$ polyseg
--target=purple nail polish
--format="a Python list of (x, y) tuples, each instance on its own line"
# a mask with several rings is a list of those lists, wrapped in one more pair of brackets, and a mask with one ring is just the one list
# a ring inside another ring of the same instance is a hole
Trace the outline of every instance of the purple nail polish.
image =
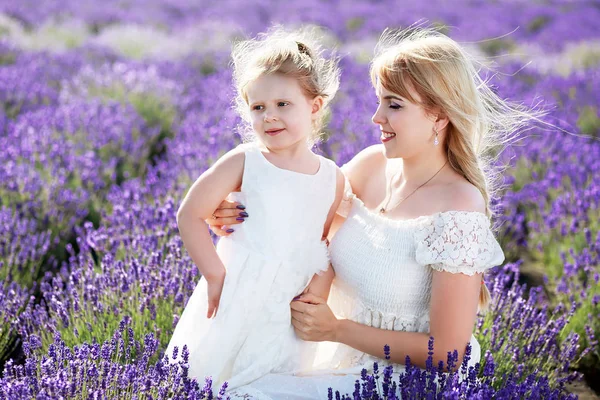
[(248, 213), (247, 213), (243, 211), (244, 212), (241, 212), (238, 214), (242, 217), (247, 217), (249, 216)]
[(225, 231), (228, 233), (233, 233), (234, 231), (235, 230), (230, 228)]
[(237, 217), (236, 220), (238, 221), (242, 221), (242, 222), (246, 220), (242, 217)]
[(240, 204), (241, 205), (237, 205), (236, 208), (242, 210), (244, 210), (246, 207), (245, 206)]

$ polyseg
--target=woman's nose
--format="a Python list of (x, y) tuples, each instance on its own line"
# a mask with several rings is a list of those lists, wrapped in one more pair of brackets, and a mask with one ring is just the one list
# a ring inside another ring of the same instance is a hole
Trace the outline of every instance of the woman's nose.
[(376, 111), (373, 115), (372, 118), (372, 122), (375, 124), (381, 125), (385, 124), (386, 121), (385, 118), (380, 111), (380, 110), (379, 106)]

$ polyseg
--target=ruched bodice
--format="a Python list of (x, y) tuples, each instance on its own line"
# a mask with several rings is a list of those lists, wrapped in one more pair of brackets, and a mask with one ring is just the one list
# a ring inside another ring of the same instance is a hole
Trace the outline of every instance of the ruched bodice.
[[(346, 192), (342, 211), (347, 219), (336, 234), (330, 245), (330, 255), (336, 276), (331, 296), (331, 305), (337, 315), (370, 326), (390, 330), (417, 332), (429, 332), (429, 311), (433, 270), (472, 275), (502, 263), (504, 255), (490, 228), (490, 222), (487, 216), (479, 212), (449, 211), (407, 220), (391, 220), (366, 208), (364, 204), (351, 193)], [(334, 359), (334, 368), (370, 367), (375, 358), (340, 344)], [(471, 343), (473, 347), (472, 363), (479, 361), (478, 344), (473, 336)]]

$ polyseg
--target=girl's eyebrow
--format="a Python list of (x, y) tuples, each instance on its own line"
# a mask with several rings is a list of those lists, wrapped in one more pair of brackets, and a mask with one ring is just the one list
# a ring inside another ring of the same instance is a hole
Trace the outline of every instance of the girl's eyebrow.
[[(278, 98), (280, 99), (268, 100), (276, 103), (279, 102), (286, 102), (291, 103), (291, 100), (284, 98)], [(263, 101), (256, 101), (254, 102), (249, 104), (249, 106), (251, 106), (259, 104), (263, 104), (265, 102)]]

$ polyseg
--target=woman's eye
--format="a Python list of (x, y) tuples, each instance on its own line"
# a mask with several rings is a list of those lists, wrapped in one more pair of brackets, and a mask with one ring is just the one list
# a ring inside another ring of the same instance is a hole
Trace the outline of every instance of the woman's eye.
[(394, 103), (390, 103), (390, 106), (389, 107), (393, 109), (400, 109), (403, 107), (399, 105)]

